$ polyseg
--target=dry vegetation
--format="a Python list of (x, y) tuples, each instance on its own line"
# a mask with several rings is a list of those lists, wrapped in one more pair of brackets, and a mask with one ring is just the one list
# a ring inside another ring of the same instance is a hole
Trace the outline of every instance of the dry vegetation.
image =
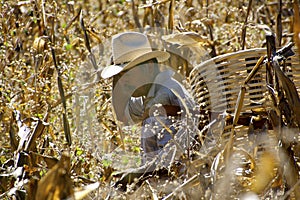
[[(299, 151), (299, 98), (292, 81), (287, 80), (270, 59), (267, 65), (267, 73), (275, 80), (267, 80), (275, 87), (268, 90), (272, 97), (267, 101), (274, 106), (272, 110), (260, 111), (266, 125), (254, 130), (253, 126), (247, 124), (247, 136), (238, 141), (239, 146), (235, 145), (233, 134), (228, 136), (216, 135), (203, 137), (205, 147), (193, 148), (193, 156), (170, 168), (163, 176), (159, 170), (149, 179), (132, 185), (123, 191), (113, 186), (120, 177), (113, 177), (112, 172), (138, 166), (140, 162), (139, 153), (139, 136), (138, 127), (130, 127), (121, 131), (114, 120), (111, 108), (110, 95), (111, 81), (97, 79), (97, 72), (110, 61), (109, 47), (106, 43), (112, 35), (127, 30), (148, 30), (149, 36), (162, 37), (172, 45), (179, 45), (184, 48), (176, 48), (181, 53), (188, 50), (195, 53), (187, 62), (194, 65), (216, 56), (245, 49), (264, 47), (275, 44), (265, 39), (271, 30), (277, 35), (276, 42), (277, 48), (293, 41), (300, 47), (299, 35), (300, 31), (299, 6), (291, 1), (205, 1), (197, 0), (127, 1), (123, 0), (101, 1), (90, 0), (76, 1), (17, 1), (7, 0), (0, 3), (0, 92), (1, 96), (0, 103), (0, 199), (129, 199), (133, 198), (140, 199), (226, 199), (243, 198), (243, 195), (254, 195), (253, 199), (299, 199)], [(232, 120), (234, 125), (239, 113), (236, 109), (236, 115), (229, 115), (214, 126), (221, 132), (220, 124)], [(170, 62), (185, 75), (189, 70), (183, 71), (187, 63), (175, 59)], [(211, 134), (207, 129), (207, 122), (203, 121), (200, 127), (201, 133)], [(241, 130), (240, 126), (233, 129), (236, 133)]]

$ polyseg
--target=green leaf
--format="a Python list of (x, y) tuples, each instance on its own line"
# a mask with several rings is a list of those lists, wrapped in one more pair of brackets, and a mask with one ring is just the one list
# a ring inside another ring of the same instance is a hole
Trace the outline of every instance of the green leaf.
[(105, 159), (101, 161), (103, 162), (102, 163), (104, 167), (108, 167), (111, 166), (112, 162), (113, 161)]
[(73, 44), (67, 44), (66, 43), (65, 48), (67, 51), (71, 50), (73, 46), (71, 45)]
[(83, 154), (83, 150), (77, 147), (76, 150), (76, 156), (81, 156)]

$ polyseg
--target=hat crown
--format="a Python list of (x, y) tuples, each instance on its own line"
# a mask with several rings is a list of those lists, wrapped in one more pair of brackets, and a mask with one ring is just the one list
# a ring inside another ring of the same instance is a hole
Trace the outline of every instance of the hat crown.
[(134, 59), (147, 53), (152, 51), (149, 41), (146, 35), (136, 32), (126, 32), (124, 33), (118, 34), (112, 37), (112, 48), (113, 60), (115, 64), (120, 64), (132, 61)]
[(136, 32), (126, 32), (124, 33), (118, 34), (112, 37), (112, 51), (113, 63), (102, 70), (101, 75), (102, 78), (108, 78), (113, 76), (121, 72), (121, 71), (128, 70), (148, 60), (156, 58), (158, 62), (163, 62), (167, 60), (170, 56), (170, 54), (166, 52), (157, 50), (153, 52), (150, 43), (146, 35)]

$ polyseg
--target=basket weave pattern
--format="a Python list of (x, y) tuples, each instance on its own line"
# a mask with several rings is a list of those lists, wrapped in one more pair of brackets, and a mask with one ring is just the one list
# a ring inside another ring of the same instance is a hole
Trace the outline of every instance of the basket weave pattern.
[[(189, 78), (192, 89), (192, 95), (202, 111), (208, 111), (212, 113), (218, 113), (226, 111), (228, 113), (233, 114), (235, 109), (239, 92), (242, 85), (243, 85), (246, 78), (256, 64), (259, 58), (266, 55), (266, 48), (255, 48), (222, 55), (213, 58), (196, 66), (190, 74)], [(266, 82), (266, 69), (265, 65), (262, 65), (258, 72), (246, 86), (246, 91), (242, 108), (241, 113), (253, 113), (254, 110), (261, 109), (267, 110), (271, 108), (266, 102), (267, 91)], [(299, 95), (300, 91), (300, 64), (297, 50), (296, 54), (288, 59), (283, 70), (294, 83)], [(207, 124), (207, 118), (206, 121), (201, 123)], [(223, 128), (228, 129), (229, 127)]]
[[(262, 48), (258, 48), (256, 49), (252, 49), (221, 55), (206, 61), (195, 67), (191, 73), (189, 78), (191, 83), (193, 96), (202, 109), (214, 112), (221, 112), (226, 111), (230, 113), (234, 112), (236, 102), (240, 88), (260, 57), (266, 55), (266, 49)], [(247, 86), (242, 112), (249, 112), (258, 107), (260, 108), (259, 101), (264, 99), (266, 94), (266, 70), (264, 65), (261, 68)], [(295, 84), (296, 88), (300, 93), (300, 65), (298, 56), (295, 55), (287, 60), (285, 72)]]

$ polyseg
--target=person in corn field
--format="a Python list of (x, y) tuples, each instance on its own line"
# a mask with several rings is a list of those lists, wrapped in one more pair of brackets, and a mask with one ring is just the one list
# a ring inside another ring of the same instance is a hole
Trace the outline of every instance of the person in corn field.
[(134, 169), (127, 174), (128, 177), (133, 174), (137, 177), (142, 174), (153, 171), (158, 165), (161, 167), (169, 167), (172, 162), (177, 159), (176, 154), (183, 154), (188, 147), (196, 131), (195, 130), (197, 124), (196, 118), (188, 115), (194, 113), (195, 103), (187, 91), (182, 84), (173, 78), (175, 72), (170, 68), (163, 65), (162, 62), (167, 61), (170, 57), (169, 53), (164, 51), (152, 50), (150, 43), (146, 35), (138, 32), (126, 32), (112, 36), (112, 63), (104, 68), (101, 73), (101, 77), (105, 79), (113, 77), (112, 104), (117, 120), (126, 125), (141, 123), (141, 136), (142, 164), (140, 168)]

